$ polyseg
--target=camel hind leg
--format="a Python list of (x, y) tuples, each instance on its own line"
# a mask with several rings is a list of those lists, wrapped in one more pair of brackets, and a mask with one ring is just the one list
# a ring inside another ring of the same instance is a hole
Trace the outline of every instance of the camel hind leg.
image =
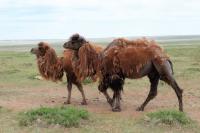
[(99, 83), (100, 83), (98, 86), (98, 90), (102, 93), (103, 93), (107, 100), (107, 101), (112, 108), (113, 100), (109, 95), (107, 91), (108, 87), (107, 80), (108, 80), (108, 76), (103, 76), (105, 77), (101, 79)]
[(143, 111), (145, 107), (149, 102), (151, 100), (156, 97), (157, 93), (157, 88), (159, 81), (159, 77), (160, 77), (158, 73), (155, 69), (154, 67), (154, 70), (150, 73), (148, 75), (149, 80), (151, 84), (150, 86), (150, 90), (148, 95), (146, 99), (142, 105), (135, 110), (139, 111)]
[(154, 65), (159, 73), (160, 77), (160, 79), (164, 81), (170, 85), (174, 90), (178, 98), (179, 106), (179, 110), (182, 111), (183, 111), (183, 107), (182, 96), (183, 91), (179, 86), (176, 81), (173, 75), (173, 71), (171, 63), (169, 61), (165, 61), (161, 64), (157, 63), (158, 62), (153, 62)]

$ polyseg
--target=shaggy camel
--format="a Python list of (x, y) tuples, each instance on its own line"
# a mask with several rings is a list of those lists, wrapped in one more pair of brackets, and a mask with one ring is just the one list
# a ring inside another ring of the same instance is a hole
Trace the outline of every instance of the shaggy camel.
[[(63, 53), (63, 57), (57, 57), (55, 50), (49, 46), (49, 44), (44, 42), (40, 42), (38, 45), (38, 47), (34, 48), (31, 49), (31, 53), (35, 54), (37, 59), (37, 63), (38, 69), (41, 75), (44, 79), (54, 81), (54, 82), (62, 80), (62, 79), (64, 72), (66, 73), (67, 83), (68, 97), (66, 102), (64, 103), (66, 104), (70, 104), (71, 102), (71, 96), (72, 84), (76, 85), (79, 90), (80, 91), (82, 96), (82, 100), (81, 104), (85, 105), (87, 104), (83, 88), (81, 83), (76, 76), (73, 70), (72, 65), (72, 61), (71, 61), (74, 56), (73, 54), (74, 54), (73, 50), (66, 49)], [(101, 47), (97, 47), (96, 49), (97, 53), (102, 49)], [(91, 78), (95, 79), (96, 77), (96, 75), (95, 75)]]
[[(96, 53), (90, 43), (85, 40), (81, 35), (75, 34), (62, 46), (65, 48), (76, 50), (79, 56), (79, 59), (75, 61), (74, 70), (79, 69), (79, 71), (75, 71), (77, 76), (83, 78), (94, 75), (96, 72), (101, 71), (101, 76), (100, 83), (98, 87), (99, 90), (104, 93), (109, 87), (114, 91), (113, 99), (105, 95), (108, 102), (111, 106), (113, 111), (121, 111), (120, 102), (120, 94), (123, 89), (124, 82), (125, 78), (135, 79), (143, 77), (147, 75), (151, 84), (149, 93), (146, 99), (142, 105), (136, 109), (139, 111), (143, 111), (148, 102), (154, 98), (157, 94), (157, 87), (160, 79), (162, 80), (171, 86), (174, 90), (178, 98), (179, 104), (179, 110), (183, 112), (182, 93), (183, 91), (181, 90), (173, 76), (173, 71), (172, 64), (168, 56), (164, 52), (162, 48), (154, 41), (150, 41), (146, 39), (131, 40), (127, 40), (122, 38), (116, 39), (109, 44), (100, 54)], [(81, 71), (79, 68), (82, 68)]]

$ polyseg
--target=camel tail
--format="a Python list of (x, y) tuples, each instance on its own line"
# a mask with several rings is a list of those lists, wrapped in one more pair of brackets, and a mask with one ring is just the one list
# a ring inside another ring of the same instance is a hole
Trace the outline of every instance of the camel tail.
[(173, 66), (173, 62), (172, 64), (171, 60), (168, 60), (169, 63), (171, 67), (172, 73), (173, 75), (174, 73)]

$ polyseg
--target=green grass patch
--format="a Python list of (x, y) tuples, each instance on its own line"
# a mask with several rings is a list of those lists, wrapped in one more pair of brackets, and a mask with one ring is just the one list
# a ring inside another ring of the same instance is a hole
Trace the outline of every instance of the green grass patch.
[[(84, 79), (82, 83), (85, 85), (91, 84), (95, 82), (90, 78), (86, 78), (85, 81)], [(62, 84), (65, 85), (67, 84), (67, 81), (63, 78)], [(35, 78), (36, 77), (33, 78), (34, 80)], [(33, 77), (29, 77), (31, 78)], [(35, 74), (35, 76), (36, 76), (36, 75)]]
[(25, 112), (20, 113), (19, 116), (19, 124), (22, 126), (27, 126), (35, 124), (45, 124), (49, 125), (53, 124), (58, 125), (56, 124), (66, 127), (78, 127), (79, 125), (81, 120), (87, 120), (89, 117), (89, 112), (83, 109), (79, 109), (74, 107), (56, 107), (52, 108), (48, 107), (42, 107), (40, 108), (36, 109)]
[(6, 113), (10, 112), (12, 111), (8, 109), (1, 106), (0, 107), (0, 115)]
[(147, 122), (154, 124), (158, 124), (173, 125), (188, 125), (193, 123), (193, 121), (184, 113), (179, 111), (173, 110), (160, 110), (162, 111), (152, 112), (147, 114), (145, 120)]
[(86, 78), (83, 82), (84, 85), (88, 84), (93, 83), (92, 79), (90, 78)]
[(193, 67), (189, 68), (186, 70), (191, 73), (193, 73), (200, 72), (200, 68), (196, 67), (195, 68)]
[(1, 105), (0, 108), (0, 114), (3, 110), (3, 107)]

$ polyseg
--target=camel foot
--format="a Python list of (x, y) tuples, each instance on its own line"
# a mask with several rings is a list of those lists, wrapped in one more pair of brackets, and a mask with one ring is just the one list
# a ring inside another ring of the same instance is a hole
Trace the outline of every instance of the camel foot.
[(114, 100), (110, 99), (106, 102), (108, 102), (111, 107), (112, 107), (113, 103), (113, 101)]
[(70, 104), (72, 102), (68, 101), (65, 101), (64, 104)]
[(118, 108), (112, 108), (112, 111), (115, 112), (121, 112), (121, 108), (120, 107)]
[(135, 110), (138, 111), (144, 111), (144, 108), (140, 107), (139, 107)]
[(86, 101), (82, 101), (81, 104), (82, 105), (87, 105), (87, 102)]

